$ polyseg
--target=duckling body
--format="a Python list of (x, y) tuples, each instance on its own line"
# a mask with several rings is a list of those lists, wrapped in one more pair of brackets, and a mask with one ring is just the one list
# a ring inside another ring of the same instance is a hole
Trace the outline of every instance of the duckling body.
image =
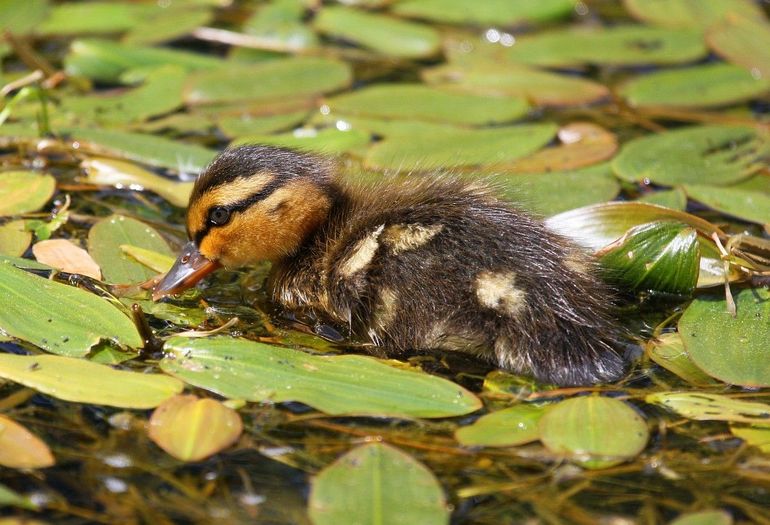
[[(213, 265), (239, 266), (265, 259), (274, 261), (268, 285), (273, 299), (284, 308), (328, 320), (371, 342), (374, 354), (399, 357), (414, 351), (438, 349), (468, 353), (506, 369), (558, 384), (585, 384), (615, 380), (623, 373), (623, 361), (613, 349), (618, 334), (606, 308), (608, 289), (595, 275), (590, 257), (531, 217), (495, 197), (492, 191), (482, 185), (448, 177), (413, 177), (403, 182), (356, 186), (336, 177), (334, 167), (313, 156), (277, 148), (250, 146), (224, 151), (197, 181), (188, 210), (188, 231), (201, 256)], [(179, 290), (180, 271), (172, 270), (156, 291), (156, 296)]]

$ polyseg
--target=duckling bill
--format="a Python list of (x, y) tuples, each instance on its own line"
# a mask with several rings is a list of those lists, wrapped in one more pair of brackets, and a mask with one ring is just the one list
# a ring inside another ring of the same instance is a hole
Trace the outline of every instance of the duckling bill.
[(314, 155), (266, 146), (245, 146), (225, 150), (199, 177), (192, 192), (187, 214), (187, 229), (190, 240), (173, 267), (154, 290), (154, 300), (190, 287), (219, 267), (234, 268), (269, 259), (273, 265), (268, 284), (273, 300), (288, 311), (311, 315), (349, 329), (372, 343), (373, 354), (398, 357), (419, 350), (464, 351), (513, 372), (532, 375), (540, 381), (568, 385), (613, 381), (622, 375), (625, 363), (615, 351), (619, 335), (607, 308), (608, 289), (595, 274), (590, 256), (531, 217), (498, 198), (484, 185), (447, 177), (414, 177), (402, 182), (363, 186), (347, 183), (329, 162)]

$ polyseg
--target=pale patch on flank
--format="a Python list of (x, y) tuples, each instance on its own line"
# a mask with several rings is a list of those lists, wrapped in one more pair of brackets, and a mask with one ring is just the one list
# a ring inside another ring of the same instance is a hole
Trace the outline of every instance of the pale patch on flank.
[(439, 321), (432, 326), (425, 336), (423, 340), (422, 348), (431, 349), (438, 349), (448, 351), (453, 351), (466, 352), (472, 354), (479, 354), (483, 347), (484, 343), (484, 337), (480, 334), (471, 331), (454, 329), (448, 325), (443, 321)]
[(426, 243), (443, 230), (443, 225), (439, 224), (435, 225), (425, 226), (417, 224), (396, 224), (388, 227), (384, 232), (382, 239), (391, 249), (394, 254), (418, 248)]
[(398, 297), (392, 289), (388, 288), (382, 288), (379, 294), (378, 300), (374, 308), (373, 317), (373, 324), (384, 331), (392, 322), (397, 312)]
[(354, 248), (352, 254), (340, 265), (340, 274), (345, 277), (349, 277), (366, 267), (371, 261), (375, 253), (379, 246), (378, 240), (385, 226), (381, 224), (378, 228), (359, 241)]
[(569, 269), (577, 273), (584, 275), (591, 275), (591, 265), (587, 255), (578, 251), (572, 251), (564, 258), (564, 265)]
[(514, 272), (487, 272), (478, 273), (476, 280), (476, 294), (479, 301), (483, 306), (494, 309), (514, 317), (526, 307), (526, 293), (515, 286), (515, 278), (516, 276)]
[(509, 337), (501, 336), (495, 339), (494, 346), (494, 352), (498, 366), (502, 368), (516, 372), (529, 372), (533, 369), (531, 361), (525, 352), (516, 352)]

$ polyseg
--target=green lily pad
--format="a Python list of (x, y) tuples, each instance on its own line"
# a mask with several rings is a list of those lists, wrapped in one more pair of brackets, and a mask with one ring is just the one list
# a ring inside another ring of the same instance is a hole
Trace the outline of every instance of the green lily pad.
[(185, 99), (188, 104), (205, 104), (242, 101), (260, 101), (279, 100), (294, 97), (312, 97), (346, 87), (350, 84), (352, 77), (350, 68), (346, 63), (332, 59), (305, 57), (296, 57), (268, 61), (256, 64), (246, 65), (240, 64), (214, 70), (194, 73), (189, 79), (185, 93)]
[(455, 433), (455, 438), (462, 444), (468, 446), (480, 446), (503, 447), (519, 445), (538, 440), (540, 435), (538, 425), (540, 419), (544, 413), (546, 407), (530, 404), (520, 404), (509, 408), (493, 412), (481, 417), (471, 425), (459, 428)]
[(0, 288), (5, 299), (3, 307), (0, 311), (0, 329), (7, 334), (29, 342), (49, 352), (71, 356), (86, 356), (92, 347), (101, 340), (107, 340), (124, 347), (141, 348), (143, 342), (131, 320), (119, 310), (103, 299), (77, 288), (32, 275), (7, 263), (0, 263)]
[(763, 453), (770, 453), (770, 426), (766, 425), (750, 425), (730, 424), (730, 430), (733, 435), (743, 440), (750, 445), (758, 447)]
[(520, 98), (480, 96), (456, 93), (417, 84), (381, 84), (333, 97), (326, 102), (333, 112), (364, 116), (386, 118), (403, 118), (473, 125), (509, 122), (524, 116), (529, 108), (527, 102)]
[(706, 41), (713, 50), (730, 62), (744, 67), (755, 75), (764, 79), (770, 78), (770, 25), (762, 16), (752, 17), (750, 13), (744, 12), (739, 13), (736, 11), (711, 28), (706, 35)]
[(160, 234), (152, 227), (138, 220), (118, 215), (114, 215), (101, 220), (89, 230), (88, 245), (89, 252), (102, 269), (104, 278), (107, 282), (124, 284), (131, 283), (139, 283), (154, 277), (157, 273), (127, 256), (121, 248), (121, 245), (131, 245), (150, 250), (170, 257), (174, 254)]
[(241, 115), (229, 116), (223, 116), (217, 120), (217, 125), (224, 134), (229, 137), (236, 137), (252, 135), (261, 135), (290, 129), (303, 123), (308, 118), (308, 111), (303, 110), (273, 115), (251, 115), (247, 113)]
[(392, 8), (392, 12), (402, 16), (418, 18), (442, 23), (508, 26), (525, 22), (542, 22), (554, 20), (569, 15), (574, 8), (574, 0), (520, 0), (513, 2), (506, 0), (477, 0), (471, 3), (464, 0), (406, 0), (397, 2)]
[(329, 154), (340, 154), (366, 146), (370, 142), (371, 138), (369, 134), (360, 130), (342, 130), (335, 128), (329, 128), (318, 130), (311, 128), (303, 128), (290, 133), (274, 135), (250, 135), (239, 137), (232, 142), (230, 146), (248, 144), (259, 144), (279, 146), (306, 151), (312, 151)]
[(315, 29), (327, 35), (347, 40), (386, 55), (408, 58), (421, 58), (434, 55), (439, 51), (440, 39), (439, 33), (433, 28), (429, 26), (397, 19), (384, 15), (367, 13), (356, 9), (338, 6), (325, 6), (320, 9), (314, 21)]
[(264, 42), (271, 43), (275, 47), (290, 50), (299, 50), (317, 47), (318, 43), (318, 38), (314, 32), (302, 22), (306, 14), (306, 7), (303, 3), (296, 0), (275, 0), (271, 2), (259, 5), (252, 16), (243, 23), (241, 30), (245, 34), (258, 37)]
[(646, 352), (652, 361), (693, 385), (714, 385), (716, 381), (698, 368), (684, 348), (684, 344), (680, 334), (676, 332), (662, 334), (645, 345)]
[(561, 67), (574, 66), (588, 63), (620, 66), (627, 65), (652, 64), (658, 65), (684, 63), (700, 59), (705, 56), (707, 52), (701, 31), (689, 30), (675, 30), (638, 25), (629, 25), (600, 29), (595, 27), (549, 31), (519, 38), (513, 46), (504, 49), (504, 57), (509, 61), (549, 67)]
[(755, 190), (736, 187), (720, 187), (692, 184), (685, 184), (684, 190), (689, 198), (701, 202), (711, 208), (744, 220), (764, 224), (770, 223), (770, 194), (760, 192)]
[(161, 361), (161, 369), (191, 384), (232, 398), (266, 402), (299, 401), (331, 415), (340, 414), (417, 417), (445, 417), (470, 413), (480, 408), (481, 403), (474, 395), (461, 387), (444, 379), (420, 372), (393, 368), (373, 358), (355, 355), (329, 356), (312, 355), (296, 350), (226, 337), (207, 339), (194, 339), (175, 337), (168, 340), (164, 346), (168, 356)]
[(722, 0), (624, 0), (624, 6), (633, 17), (645, 22), (663, 27), (682, 28), (699, 28), (706, 29), (730, 15), (738, 13), (750, 16), (753, 18), (762, 19), (764, 15), (760, 7), (751, 0), (731, 0), (726, 2)]
[(139, 4), (122, 3), (103, 1), (80, 3), (65, 3), (57, 5), (52, 9), (48, 18), (35, 29), (42, 34), (70, 35), (88, 33), (109, 33), (123, 31), (136, 25), (147, 15), (149, 6), (143, 6)]
[(428, 83), (459, 91), (481, 95), (511, 96), (524, 97), (536, 106), (566, 106), (591, 104), (602, 100), (609, 96), (609, 89), (602, 84), (583, 78), (550, 72), (519, 64), (503, 63), (486, 60), (477, 60), (468, 63), (456, 64), (451, 63), (435, 67), (422, 72), (422, 78)]
[(627, 289), (685, 296), (691, 295), (697, 283), (699, 271), (700, 253), (696, 230), (681, 223), (664, 221), (656, 221), (631, 228), (626, 234), (615, 242), (601, 250), (600, 262), (605, 271), (607, 278)]
[(119, 246), (123, 252), (138, 262), (158, 273), (165, 273), (169, 271), (175, 261), (175, 257), (163, 254), (156, 251), (128, 244), (124, 244)]
[(44, 20), (47, 15), (49, 8), (49, 4), (48, 0), (0, 0), (0, 31), (11, 31), (17, 35), (22, 35), (32, 32)]
[(394, 524), (448, 524), (450, 513), (441, 486), (435, 476), (424, 465), (398, 449), (382, 443), (372, 443), (355, 448), (324, 469), (312, 480), (308, 512), (314, 525), (339, 525), (355, 523), (361, 525)]
[(669, 208), (680, 211), (685, 211), (687, 204), (687, 196), (681, 188), (678, 187), (673, 189), (653, 191), (646, 193), (636, 200), (639, 202), (648, 203)]
[(39, 210), (51, 199), (55, 189), (56, 181), (51, 175), (30, 171), (6, 171), (0, 173), (0, 216), (21, 214)]
[(145, 19), (139, 24), (133, 25), (123, 37), (122, 43), (132, 45), (145, 45), (166, 42), (189, 34), (197, 28), (209, 24), (213, 17), (213, 13), (210, 8), (203, 8), (181, 4), (171, 6), (163, 8), (151, 17)]
[(430, 135), (407, 132), (389, 137), (370, 148), (365, 160), (366, 167), (378, 169), (393, 169), (401, 171), (424, 170), (440, 167), (450, 167), (475, 166), (505, 162), (526, 156), (547, 144), (556, 135), (557, 125), (546, 123), (473, 130), (449, 129)]
[(184, 384), (177, 379), (161, 374), (151, 374), (118, 370), (108, 366), (77, 358), (50, 355), (24, 356), (8, 354), (0, 354), (0, 377), (29, 387), (49, 396), (68, 401), (125, 408), (145, 409), (154, 407), (182, 391)]
[(659, 392), (645, 396), (646, 402), (662, 406), (688, 419), (716, 421), (726, 421), (746, 423), (760, 423), (767, 422), (770, 417), (770, 405), (763, 403), (734, 399), (724, 395), (699, 392)]
[(770, 143), (750, 127), (708, 126), (695, 126), (635, 139), (625, 144), (613, 163), (613, 168), (619, 177), (632, 182), (652, 181), (658, 184), (670, 186), (687, 183), (696, 184), (730, 185), (754, 175), (762, 166), (762, 157), (770, 152)]
[(758, 78), (744, 68), (730, 64), (717, 63), (689, 67), (684, 69), (654, 72), (631, 80), (621, 87), (620, 94), (625, 97), (630, 105), (639, 107), (648, 106), (669, 106), (691, 108), (721, 106), (740, 102), (758, 97), (770, 90), (770, 78)]
[(729, 313), (724, 297), (697, 297), (686, 309), (679, 322), (679, 328), (686, 350), (698, 367), (711, 376), (727, 383), (751, 387), (770, 386), (770, 332), (767, 328), (770, 317), (770, 291), (762, 288), (740, 290), (733, 294), (737, 310), (735, 318)]
[(643, 450), (649, 438), (649, 433), (645, 421), (627, 404), (616, 399), (593, 395), (568, 399), (550, 406), (539, 422), (540, 438), (544, 445), (553, 453), (563, 455), (587, 468), (604, 468), (618, 464), (633, 458)]
[(21, 257), (30, 245), (32, 238), (32, 234), (25, 229), (25, 222), (20, 220), (0, 224), (0, 254)]

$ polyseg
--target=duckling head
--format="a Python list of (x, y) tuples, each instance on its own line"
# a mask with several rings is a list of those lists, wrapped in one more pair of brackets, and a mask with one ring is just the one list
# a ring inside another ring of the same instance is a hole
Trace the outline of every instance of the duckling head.
[(306, 239), (326, 220), (334, 200), (334, 193), (331, 178), (332, 168), (327, 162), (315, 156), (286, 149), (264, 146), (242, 146), (226, 150), (214, 160), (196, 181), (189, 201), (186, 222), (188, 236), (190, 240), (171, 269), (152, 292), (155, 299), (185, 290), (219, 267), (235, 268), (267, 260), (273, 262), (295, 255)]

